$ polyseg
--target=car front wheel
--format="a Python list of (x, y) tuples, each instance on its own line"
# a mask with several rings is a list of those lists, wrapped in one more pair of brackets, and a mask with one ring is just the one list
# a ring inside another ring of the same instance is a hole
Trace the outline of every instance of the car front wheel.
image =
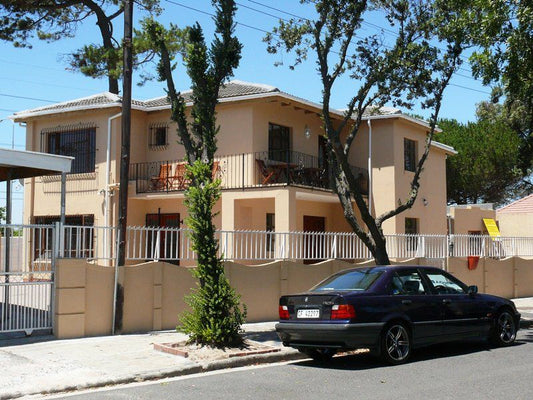
[(381, 356), (387, 363), (396, 365), (401, 364), (407, 361), (411, 353), (412, 346), (408, 329), (404, 323), (398, 322), (394, 322), (386, 327), (383, 332), (381, 338)]
[(508, 346), (515, 342), (517, 330), (515, 321), (513, 317), (509, 311), (505, 310), (499, 313), (494, 321), (494, 325), (492, 330), (490, 339), (493, 344), (497, 346)]

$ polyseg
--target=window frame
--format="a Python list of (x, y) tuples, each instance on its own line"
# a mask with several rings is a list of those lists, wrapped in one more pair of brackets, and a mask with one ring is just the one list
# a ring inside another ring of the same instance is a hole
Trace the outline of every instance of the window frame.
[[(149, 149), (154, 150), (162, 149), (166, 148), (169, 144), (168, 138), (169, 122), (156, 122), (149, 125), (148, 145)], [(159, 140), (161, 136), (165, 137), (162, 144)], [(160, 135), (164, 130), (164, 136)]]
[(92, 173), (96, 171), (96, 124), (89, 123), (70, 126), (60, 126), (53, 128), (49, 128), (41, 130), (41, 148), (45, 153), (74, 157), (70, 174)]
[(417, 157), (418, 150), (417, 147), (418, 142), (415, 140), (407, 138), (404, 138), (404, 171), (414, 172), (416, 171)]
[(292, 144), (292, 128), (274, 123), (269, 122), (268, 131), (268, 150), (269, 160), (281, 162), (291, 162)]

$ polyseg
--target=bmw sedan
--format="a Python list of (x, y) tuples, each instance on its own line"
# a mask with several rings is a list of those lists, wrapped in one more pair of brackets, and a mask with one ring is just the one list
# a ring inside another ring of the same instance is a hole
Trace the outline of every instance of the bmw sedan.
[(279, 323), (275, 325), (277, 333), (284, 345), (295, 348), (317, 360), (327, 360), (339, 351), (369, 348), (391, 364), (406, 363), (414, 348), (443, 342), (477, 338), (488, 339), (494, 346), (508, 346), (514, 342), (519, 325), (520, 315), (512, 301), (496, 296), (478, 293), (477, 286), (468, 286), (445, 271), (434, 267), (416, 266), (378, 266), (345, 270), (329, 277), (305, 293), (282, 296), (279, 303)]

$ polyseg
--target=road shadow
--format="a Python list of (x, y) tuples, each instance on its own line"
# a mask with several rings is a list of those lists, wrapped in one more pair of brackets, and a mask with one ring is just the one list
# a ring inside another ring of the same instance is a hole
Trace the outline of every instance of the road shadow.
[[(493, 351), (495, 349), (490, 346), (488, 342), (473, 341), (471, 342), (468, 341), (464, 342), (456, 342), (434, 345), (414, 350), (409, 360), (410, 363), (460, 356), (476, 353)], [(343, 355), (338, 355), (329, 361), (323, 362), (319, 362), (312, 360), (305, 360), (294, 364), (305, 367), (334, 369), (345, 370), (364, 370), (388, 367), (394, 367), (385, 363), (378, 357), (369, 352), (364, 353)], [(529, 341), (533, 342), (533, 331), (527, 335), (525, 340), (523, 336), (512, 346), (519, 346), (524, 345)]]
[(0, 348), (21, 345), (57, 340), (51, 333), (49, 329), (39, 330), (33, 331), (31, 335), (27, 335), (23, 332), (16, 332), (0, 333)]

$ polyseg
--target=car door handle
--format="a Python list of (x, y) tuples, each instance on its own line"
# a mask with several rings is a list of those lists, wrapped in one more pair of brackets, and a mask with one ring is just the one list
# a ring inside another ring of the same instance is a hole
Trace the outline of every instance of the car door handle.
[(407, 300), (402, 300), (402, 304), (407, 305), (408, 305), (412, 304), (412, 300), (411, 300), (405, 299)]
[(450, 304), (451, 302), (451, 300), (449, 299), (443, 299), (442, 302), (444, 304)]

